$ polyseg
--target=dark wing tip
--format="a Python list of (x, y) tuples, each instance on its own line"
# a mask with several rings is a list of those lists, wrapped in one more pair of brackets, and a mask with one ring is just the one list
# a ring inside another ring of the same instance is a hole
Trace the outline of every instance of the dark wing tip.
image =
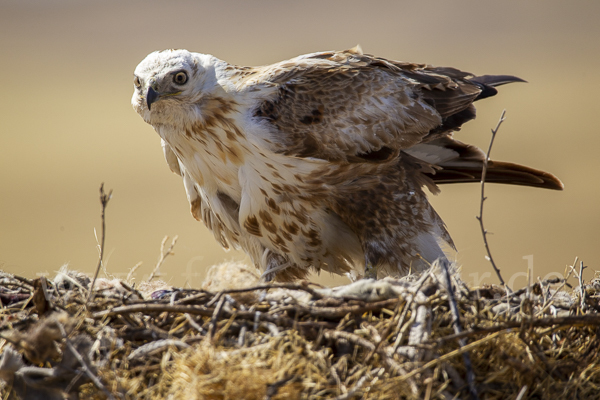
[(502, 85), (515, 82), (527, 82), (520, 78), (514, 76), (508, 75), (481, 75), (483, 76), (474, 77), (468, 80), (472, 83), (480, 87), (481, 91), (480, 95), (474, 100), (478, 100), (493, 96), (498, 93), (496, 87)]
[(518, 82), (527, 83), (527, 81), (521, 78), (515, 76), (509, 75), (484, 75), (480, 76), (477, 76), (470, 79), (470, 81), (478, 83), (485, 85), (494, 87), (510, 83)]

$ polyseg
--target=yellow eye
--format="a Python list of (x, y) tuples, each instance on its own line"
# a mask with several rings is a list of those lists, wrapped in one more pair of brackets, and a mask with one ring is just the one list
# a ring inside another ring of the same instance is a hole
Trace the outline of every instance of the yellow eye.
[(140, 77), (135, 76), (134, 79), (134, 84), (136, 88), (140, 88), (141, 86), (141, 82), (139, 78)]
[(182, 85), (186, 83), (188, 79), (188, 77), (186, 73), (182, 71), (180, 71), (175, 74), (173, 78), (174, 83), (179, 84), (177, 85)]

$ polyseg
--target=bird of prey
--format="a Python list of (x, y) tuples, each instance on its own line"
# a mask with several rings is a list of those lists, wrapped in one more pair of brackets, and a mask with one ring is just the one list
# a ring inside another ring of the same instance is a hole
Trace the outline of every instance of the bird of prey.
[[(436, 195), (439, 184), (480, 181), (485, 154), (478, 148), (453, 139), (453, 132), (475, 117), (473, 102), (497, 94), (496, 86), (523, 80), (512, 76), (477, 76), (452, 68), (394, 61), (369, 55), (357, 47), (349, 50), (312, 53), (267, 66), (249, 67), (232, 65), (213, 56), (181, 50), (167, 50), (150, 53), (134, 70), (133, 109), (160, 134), (165, 157), (171, 170), (182, 177), (193, 217), (204, 222), (224, 248), (242, 248), (268, 280), (288, 281), (306, 277), (311, 270), (347, 274), (354, 278), (404, 274), (422, 270), (455, 246), (443, 222), (427, 200), (424, 187)], [(562, 190), (562, 183), (552, 174), (513, 163), (489, 161), (486, 181)]]

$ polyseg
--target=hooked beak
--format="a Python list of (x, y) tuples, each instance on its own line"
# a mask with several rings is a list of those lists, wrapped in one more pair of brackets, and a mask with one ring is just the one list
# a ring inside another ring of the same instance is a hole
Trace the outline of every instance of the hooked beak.
[(149, 87), (147, 92), (146, 99), (148, 110), (151, 110), (151, 104), (155, 102), (159, 97), (159, 93), (155, 91), (152, 87)]

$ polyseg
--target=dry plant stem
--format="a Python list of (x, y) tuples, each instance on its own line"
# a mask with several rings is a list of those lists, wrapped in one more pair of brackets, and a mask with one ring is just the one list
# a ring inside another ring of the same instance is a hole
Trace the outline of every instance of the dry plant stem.
[[(147, 313), (161, 312), (188, 313), (192, 315), (200, 315), (208, 317), (212, 317), (216, 309), (203, 306), (183, 305), (175, 305), (148, 303), (142, 303), (116, 307), (93, 313), (91, 317), (95, 319), (140, 312)], [(391, 299), (355, 306), (323, 307), (292, 305), (279, 308), (279, 312), (290, 311), (294, 311), (300, 314), (307, 315), (314, 317), (331, 318), (339, 318), (343, 317), (347, 314), (361, 314), (368, 311), (379, 310), (395, 303), (398, 299)], [(288, 326), (293, 326), (294, 322), (291, 318), (287, 318), (280, 315), (273, 315), (268, 313), (260, 312), (260, 319), (269, 322), (277, 322), (282, 323), (285, 321), (289, 322)], [(237, 311), (238, 318), (254, 321), (256, 315), (256, 311)], [(233, 314), (225, 310), (221, 310), (221, 313), (228, 318)]]
[(201, 334), (205, 334), (205, 330), (195, 321), (189, 313), (186, 313), (185, 315), (186, 319), (190, 325), (191, 326)]
[(536, 316), (536, 317), (545, 313), (557, 293), (558, 293), (563, 289), (565, 285), (571, 287), (567, 282), (570, 277), (573, 271), (572, 268), (564, 279), (560, 279), (556, 282), (551, 280), (546, 280), (542, 281), (542, 284), (549, 284), (556, 283), (560, 282), (560, 286), (556, 289), (544, 303)]
[[(405, 306), (399, 320), (395, 330), (396, 339), (393, 348), (393, 352), (395, 353), (400, 345), (403, 337), (402, 327), (404, 326), (404, 322), (407, 314), (412, 308), (414, 301), (428, 277), (428, 274), (424, 274), (417, 283), (416, 288), (413, 294)], [(412, 325), (415, 319), (415, 313), (412, 313), (408, 325)]]
[(586, 309), (586, 293), (584, 289), (583, 272), (583, 270), (588, 267), (585, 267), (582, 260), (581, 262), (580, 260), (579, 278), (578, 276), (579, 281), (580, 297), (580, 305), (583, 311), (584, 310)]
[(178, 239), (178, 235), (174, 237), (170, 246), (165, 253), (165, 247), (166, 241), (170, 238), (167, 236), (165, 236), (161, 244), (161, 253), (158, 262), (147, 281), (147, 282), (151, 282), (155, 277), (163, 263), (166, 258), (170, 255), (174, 255), (173, 249)]
[(526, 325), (520, 331), (518, 335), (520, 340), (528, 347), (530, 354), (534, 355), (544, 366), (545, 370), (548, 375), (560, 380), (565, 380), (566, 378), (558, 369), (552, 368), (547, 358), (537, 342), (534, 337), (526, 332)]
[[(388, 326), (381, 335), (381, 339), (377, 342), (375, 348), (372, 350), (370, 352), (365, 358), (365, 363), (367, 363), (375, 353), (386, 340), (394, 326), (394, 324), (389, 324)], [(395, 320), (398, 314), (401, 304), (399, 301), (395, 308), (392, 316), (391, 319), (393, 321)]]
[(333, 400), (346, 400), (354, 398), (357, 393), (362, 387), (366, 381), (368, 376), (364, 375), (366, 376), (361, 377), (355, 385), (348, 393), (338, 396)]
[(450, 335), (428, 342), (440, 345), (444, 342), (451, 340), (455, 340), (466, 337), (489, 334), (504, 331), (511, 334), (514, 330), (520, 329), (524, 325), (535, 327), (551, 327), (555, 326), (559, 327), (588, 326), (600, 326), (600, 315), (594, 314), (580, 315), (561, 317), (553, 317), (541, 318), (525, 321), (507, 321), (501, 324), (486, 328), (480, 328)]
[(484, 202), (487, 198), (485, 196), (485, 181), (487, 173), (488, 163), (495, 137), (501, 125), (505, 119), (506, 110), (503, 111), (495, 128), (491, 130), (492, 135), (487, 153), (483, 163), (483, 166), (481, 178), (481, 195), (479, 215), (476, 217), (480, 224), (481, 229), (487, 256), (491, 264), (499, 279), (501, 285), (505, 286), (505, 283), (501, 275), (500, 271), (497, 267), (493, 259), (487, 239), (487, 231), (484, 226), (483, 219), (483, 212)]
[[(600, 315), (595, 310), (600, 291), (593, 285), (585, 285), (587, 312), (580, 309), (580, 289), (557, 294), (555, 303), (548, 304), (551, 294), (546, 285), (565, 283), (561, 280), (539, 281), (543, 297), (534, 285), (529, 305), (508, 294), (509, 309), (494, 310), (505, 302), (492, 292), (473, 296), (469, 287), (463, 295), (463, 286), (449, 268), (451, 288), (442, 268), (437, 274), (428, 274), (425, 283), (411, 281), (396, 298), (377, 302), (377, 309), (372, 309), (368, 301), (357, 299), (349, 303), (320, 291), (324, 301), (311, 299), (304, 292), (292, 291), (286, 296), (257, 300), (232, 301), (227, 294), (180, 290), (177, 295), (188, 295), (189, 305), (176, 304), (181, 300), (174, 295), (154, 300), (135, 300), (96, 290), (87, 310), (79, 309), (89, 294), (78, 287), (61, 288), (61, 296), (53, 299), (58, 308), (64, 304), (69, 323), (62, 326), (70, 337), (69, 341), (88, 366), (88, 372), (67, 346), (60, 331), (57, 337), (71, 361), (64, 383), (69, 394), (78, 391), (82, 398), (107, 399), (107, 395), (87, 377), (90, 372), (118, 400), (119, 395), (144, 398), (185, 398), (194, 393), (206, 397), (218, 392), (229, 398), (334, 398), (338, 399), (377, 398), (470, 399), (463, 355), (469, 353), (476, 376), (477, 390), (484, 397), (522, 399), (532, 397), (562, 399), (573, 398), (597, 398), (600, 373), (596, 355), (600, 344), (594, 334), (600, 326)], [(3, 308), (1, 314), (5, 325), (0, 325), (0, 336), (8, 329), (20, 333), (11, 340), (24, 344), (23, 351), (43, 350), (35, 336), (30, 340), (32, 321), (37, 332), (48, 332), (45, 322), (18, 309)], [(87, 357), (88, 347), (78, 347), (75, 335), (88, 337), (99, 357)], [(23, 283), (7, 275), (3, 284), (22, 293)], [(533, 313), (540, 307), (555, 307), (551, 312), (562, 317)], [(409, 335), (400, 341), (403, 345), (393, 352), (395, 335)], [(571, 270), (579, 279), (581, 263), (577, 260)], [(44, 374), (62, 371), (35, 367), (33, 371)], [(427, 309), (431, 317), (420, 318), (421, 309)], [(423, 326), (415, 341), (415, 324)], [(465, 338), (466, 346), (460, 346), (457, 340)], [(0, 397), (5, 398), (7, 393), (0, 387)], [(351, 311), (355, 315), (340, 315), (344, 311)], [(461, 327), (453, 326), (459, 318)]]
[[(6, 274), (18, 281), (26, 284), (30, 287), (33, 287), (34, 285), (33, 280), (28, 279), (24, 277), (23, 277), (13, 274), (6, 273)], [(0, 278), (6, 277), (5, 276), (5, 275), (1, 276)], [(3, 272), (4, 275), (4, 273), (6, 272)]]
[[(407, 312), (415, 298), (417, 293), (421, 288), (428, 276), (424, 274), (418, 282), (416, 286), (415, 295), (411, 296), (409, 303), (403, 305), (403, 311), (397, 325), (389, 324), (388, 326), (381, 336), (381, 340), (376, 344), (376, 349), (370, 352), (365, 359), (365, 363), (369, 361), (376, 351), (378, 351), (383, 342), (384, 343), (394, 327), (397, 327), (397, 332), (396, 333), (398, 341), (394, 347), (394, 353), (399, 345), (399, 343), (401, 336), (398, 330), (400, 330)], [(390, 320), (394, 321), (398, 314), (401, 304), (399, 301)]]
[(296, 381), (300, 378), (295, 376), (290, 376), (279, 380), (279, 381), (275, 382), (272, 384), (268, 385), (265, 400), (270, 400), (275, 396), (276, 396), (280, 388), (290, 382)]
[(219, 301), (213, 313), (209, 326), (209, 340), (211, 340), (212, 341), (215, 336), (217, 321), (225, 300), (225, 296), (222, 296)]
[[(297, 290), (304, 291), (310, 294), (315, 299), (320, 299), (324, 297), (321, 294), (315, 290), (303, 284), (289, 283), (271, 283), (247, 288), (223, 290), (223, 291), (217, 293), (213, 299), (205, 305), (210, 306), (218, 301), (220, 297), (226, 294), (237, 293), (241, 293), (261, 290), (278, 289), (282, 289)], [(186, 300), (185, 298), (180, 301)]]
[[(86, 362), (73, 345), (70, 341), (66, 332), (63, 326), (59, 323), (57, 324), (64, 338), (67, 347), (79, 362), (85, 373), (90, 379), (94, 384), (97, 387), (105, 393), (108, 399), (114, 400), (115, 398), (108, 389), (104, 386), (100, 380), (90, 369)], [(123, 398), (120, 394), (119, 398)]]
[[(447, 292), (450, 309), (452, 313), (453, 323), (453, 328), (456, 334), (459, 334), (463, 332), (460, 320), (460, 315), (454, 294), (454, 290), (452, 286), (448, 263), (446, 260), (440, 259), (440, 265), (443, 271), (443, 275)], [(467, 373), (467, 380), (470, 394), (472, 399), (479, 399), (475, 384), (475, 375), (472, 366), (471, 360), (467, 351), (462, 354), (464, 363)], [(462, 348), (467, 345), (466, 338), (460, 338), (458, 341), (460, 347)]]
[(53, 307), (53, 304), (52, 299), (48, 292), (47, 282), (46, 278), (42, 276), (40, 279), (42, 291), (46, 300), (49, 304), (50, 309), (54, 308)]
[(86, 307), (92, 298), (95, 282), (97, 279), (100, 269), (102, 266), (104, 253), (105, 235), (105, 211), (108, 203), (111, 198), (112, 194), (112, 189), (107, 195), (104, 191), (104, 184), (102, 183), (100, 187), (100, 200), (102, 208), (101, 217), (102, 227), (99, 259), (95, 274), (90, 287), (88, 297), (86, 301)]
[(421, 373), (440, 364), (441, 363), (451, 359), (451, 358), (472, 350), (485, 343), (494, 339), (502, 333), (500, 332), (496, 332), (479, 340), (468, 344), (465, 346), (443, 355), (433, 360), (428, 362), (422, 366), (418, 368), (413, 370), (406, 374), (399, 377), (399, 381), (404, 381), (409, 379), (416, 375)]
[(516, 399), (514, 400), (521, 400), (523, 399), (527, 392), (528, 386), (526, 385), (524, 385), (518, 395)]
[(137, 264), (132, 267), (127, 276), (125, 280), (128, 284), (131, 284), (132, 282), (135, 271), (142, 265), (142, 262), (138, 262)]
[(329, 340), (333, 340), (335, 341), (341, 339), (347, 340), (349, 342), (360, 346), (366, 349), (371, 350), (375, 350), (376, 348), (375, 344), (366, 339), (365, 339), (358, 335), (351, 333), (343, 331), (335, 330), (329, 330), (324, 332), (324, 337)]

